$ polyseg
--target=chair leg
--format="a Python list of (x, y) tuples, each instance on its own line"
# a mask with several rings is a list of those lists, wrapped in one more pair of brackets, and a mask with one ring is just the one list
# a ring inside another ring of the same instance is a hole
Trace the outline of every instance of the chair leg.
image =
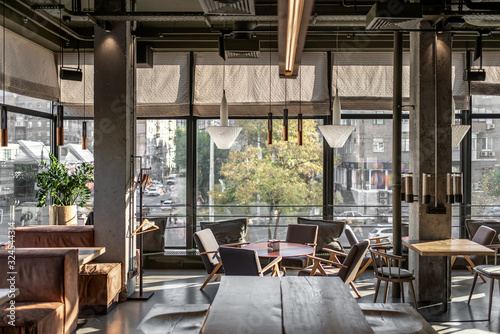
[(473, 282), (471, 288), (470, 294), (468, 300), (468, 304), (470, 304), (471, 299), (477, 280), (478, 274), (476, 271), (474, 274)]
[(377, 299), (380, 286), (381, 282), (381, 280), (377, 279), (377, 282), (375, 291), (374, 300), (373, 302), (375, 303)]
[(218, 281), (222, 275), (223, 274), (218, 274), (214, 280), (214, 282)]
[(488, 315), (488, 319), (489, 321), (491, 316), (492, 300), (494, 289), (494, 279), (490, 277), (490, 291), (489, 300)]
[(386, 284), (384, 298), (384, 303), (387, 303), (388, 294), (389, 290), (389, 283), (391, 282), (387, 281), (386, 280)]
[(361, 298), (361, 296), (359, 292), (355, 286), (354, 286), (353, 282), (350, 282), (349, 284), (354, 291), (355, 293), (358, 297), (359, 298)]
[(367, 262), (358, 272), (353, 281), (356, 281), (359, 277), (368, 267), (372, 262), (372, 261), (371, 257)]
[(400, 282), (400, 286), (402, 299), (402, 302), (405, 303), (404, 288), (404, 286), (403, 282)]
[(418, 309), (418, 306), (416, 301), (414, 289), (412, 281), (411, 280), (409, 281), (410, 293), (411, 294), (414, 304), (414, 308), (417, 309)]
[[(473, 275), (474, 273), (475, 272), (471, 269), (475, 267), (475, 265), (472, 261), (469, 256), (464, 256), (464, 257), (469, 264), (471, 266), (467, 266), (467, 268)], [(479, 276), (483, 282), (484, 283), (486, 283), (486, 281), (480, 273)]]
[(219, 262), (217, 265), (210, 274), (201, 287), (200, 290), (203, 290), (204, 288), (221, 267), (222, 266), (222, 262)]

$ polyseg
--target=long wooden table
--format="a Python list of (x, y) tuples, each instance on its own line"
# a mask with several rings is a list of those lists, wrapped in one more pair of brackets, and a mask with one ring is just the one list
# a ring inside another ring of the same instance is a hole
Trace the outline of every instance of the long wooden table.
[(414, 251), (421, 256), (441, 256), (445, 258), (444, 263), (445, 268), (443, 269), (444, 275), (445, 288), (442, 292), (442, 299), (444, 310), (447, 310), (447, 303), (449, 299), (448, 290), (449, 279), (451, 276), (449, 272), (450, 268), (449, 261), (449, 257), (452, 256), (462, 255), (468, 259), (470, 255), (494, 255), (495, 251), (468, 239), (455, 239), (433, 240), (407, 240), (403, 239), (402, 241), (405, 246)]
[(339, 278), (329, 277), (310, 277), (306, 276), (296, 277), (262, 277), (227, 276), (222, 278), (221, 284), (209, 312), (203, 333), (207, 334), (216, 333), (285, 333), (289, 334), (298, 333), (374, 333), (364, 316), (362, 311), (343, 282)]

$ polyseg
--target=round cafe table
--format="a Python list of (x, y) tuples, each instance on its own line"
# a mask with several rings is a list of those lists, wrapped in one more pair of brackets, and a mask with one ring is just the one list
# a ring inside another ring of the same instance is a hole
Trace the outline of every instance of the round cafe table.
[(247, 245), (242, 248), (257, 251), (259, 257), (273, 258), (282, 257), (290, 257), (303, 256), (313, 254), (314, 248), (306, 245), (295, 243), (280, 242), (280, 249), (275, 251), (268, 249), (268, 243), (259, 243)]

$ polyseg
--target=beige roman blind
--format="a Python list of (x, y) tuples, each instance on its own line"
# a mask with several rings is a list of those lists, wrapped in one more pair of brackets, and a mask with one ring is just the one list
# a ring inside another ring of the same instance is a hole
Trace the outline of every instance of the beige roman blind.
[[(55, 101), (59, 99), (59, 92), (58, 77), (55, 56), (53, 52), (33, 42), (26, 38), (6, 29), (5, 37), (5, 43), (6, 47), (5, 54), (5, 90), (13, 93), (46, 100)], [(2, 73), (0, 85), (3, 85), (3, 34), (0, 34), (0, 73)]]
[[(500, 52), (492, 51), (483, 51), (482, 55), (483, 59), (483, 67), (486, 73), (486, 80), (483, 82), (476, 81), (471, 83), (471, 95), (500, 95)], [(479, 65), (479, 60), (474, 63), (474, 69)]]
[[(300, 73), (297, 79), (280, 79), (278, 73), (278, 53), (271, 53), (271, 67), (270, 64), (269, 53), (260, 53), (260, 57), (256, 59), (227, 59), (225, 67), (225, 87), (229, 110), (229, 116), (259, 117), (266, 116), (270, 110), (270, 100), (272, 104), (272, 112), (276, 115), (282, 114), (285, 101), (285, 81), (287, 86), (286, 91), (287, 104), (291, 117), (299, 112), (299, 96), (302, 101), (301, 110), (304, 115), (329, 115), (329, 109), (327, 74), (327, 54), (323, 52), (303, 53)], [(209, 117), (219, 117), (219, 107), (222, 96), (223, 86), (223, 60), (215, 53), (195, 53), (194, 113), (196, 116)], [(271, 69), (271, 81), (269, 75)]]

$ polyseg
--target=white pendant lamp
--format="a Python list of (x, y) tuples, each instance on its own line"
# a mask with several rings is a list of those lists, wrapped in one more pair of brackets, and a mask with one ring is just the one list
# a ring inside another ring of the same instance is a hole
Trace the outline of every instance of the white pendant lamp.
[(338, 148), (343, 147), (345, 143), (353, 131), (354, 131), (355, 127), (351, 125), (341, 125), (341, 105), (337, 88), (336, 95), (334, 100), (333, 109), (333, 116), (332, 125), (324, 125), (318, 126), (321, 133), (328, 143), (331, 148)]
[(452, 98), (452, 117), (451, 121), (452, 133), (452, 148), (457, 148), (469, 130), (471, 126), (469, 125), (459, 125), (455, 124), (455, 105), (453, 97)]
[(220, 126), (211, 126), (206, 128), (207, 133), (208, 132), (215, 143), (218, 149), (229, 149), (233, 144), (243, 127), (228, 126), (228, 109), (227, 102), (225, 94), (225, 90), (223, 90), (223, 95), (220, 107)]

